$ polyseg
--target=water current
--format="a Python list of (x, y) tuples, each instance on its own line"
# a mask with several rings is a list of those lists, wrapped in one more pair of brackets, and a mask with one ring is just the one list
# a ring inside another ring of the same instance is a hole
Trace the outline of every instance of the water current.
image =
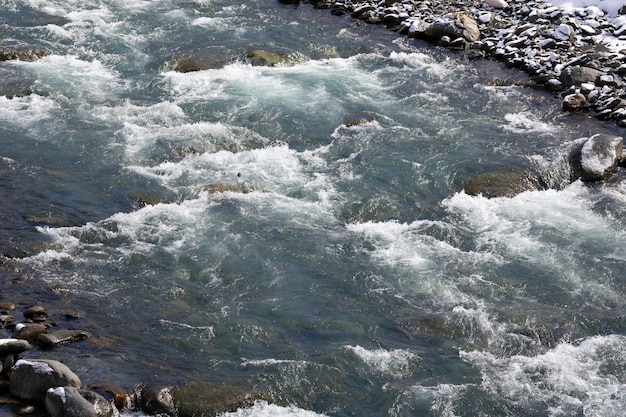
[[(34, 62), (8, 61), (0, 64), (0, 247), (4, 253), (3, 298), (23, 304), (38, 302), (54, 312), (70, 306), (84, 315), (71, 325), (92, 332), (92, 339), (29, 355), (59, 359), (80, 375), (85, 385), (109, 385), (130, 389), (137, 383), (223, 382), (266, 391), (275, 401), (233, 414), (242, 416), (623, 416), (626, 412), (626, 220), (626, 181), (592, 185), (565, 181), (564, 158), (573, 141), (600, 132), (622, 134), (617, 128), (580, 115), (562, 114), (559, 100), (549, 94), (512, 84), (525, 76), (491, 62), (475, 62), (383, 29), (313, 9), (312, 5), (284, 6), (272, 0), (233, 1), (229, 0), (0, 0), (0, 38), (3, 48), (48, 50), (51, 54)], [(488, 199), (464, 194), (462, 185), (471, 175), (503, 168), (543, 175), (552, 188), (507, 198)], [(296, 65), (272, 67), (252, 66), (244, 56), (257, 48), (290, 54)], [(189, 55), (225, 63), (215, 69), (186, 73), (174, 72), (172, 61)]]

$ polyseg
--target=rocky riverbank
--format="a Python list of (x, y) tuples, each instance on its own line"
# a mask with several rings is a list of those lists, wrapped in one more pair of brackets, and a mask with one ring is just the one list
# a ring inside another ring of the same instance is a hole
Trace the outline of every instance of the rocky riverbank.
[[(139, 383), (130, 390), (105, 386), (84, 387), (80, 377), (61, 361), (39, 358), (38, 352), (62, 349), (64, 344), (77, 343), (92, 336), (89, 331), (61, 328), (43, 306), (37, 305), (24, 309), (19, 317), (14, 303), (0, 303), (0, 326), (10, 337), (0, 339), (0, 404), (10, 405), (13, 415), (64, 417), (112, 417), (121, 411), (131, 413), (139, 411), (149, 415), (181, 417), (214, 416), (254, 405), (256, 401), (269, 401), (268, 397), (262, 393), (236, 386), (215, 383), (189, 384), (181, 386)], [(55, 314), (70, 320), (78, 320), (79, 314), (70, 310)]]
[[(564, 111), (588, 111), (600, 119), (612, 121), (626, 128), (626, 91), (623, 80), (626, 75), (626, 50), (620, 48), (626, 42), (626, 6), (622, 7), (615, 17), (595, 6), (568, 10), (540, 1), (468, 0), (457, 1), (403, 0), (364, 1), (342, 0), (310, 0), (317, 9), (328, 9), (335, 15), (348, 15), (369, 23), (383, 25), (409, 37), (427, 40), (437, 45), (461, 51), (471, 59), (494, 59), (529, 73), (535, 84), (556, 93), (562, 98)], [(300, 3), (300, 0), (279, 0), (284, 3)]]

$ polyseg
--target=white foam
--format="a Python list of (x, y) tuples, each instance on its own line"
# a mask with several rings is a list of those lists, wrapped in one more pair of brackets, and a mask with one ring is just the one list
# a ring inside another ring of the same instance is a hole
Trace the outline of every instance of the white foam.
[(490, 353), (478, 351), (460, 352), (461, 358), (477, 367), (482, 375), (482, 387), (490, 395), (506, 398), (510, 402), (522, 407), (535, 403), (542, 403), (548, 405), (548, 415), (556, 416), (575, 415), (582, 413), (587, 416), (617, 417), (622, 416), (626, 405), (626, 374), (624, 370), (623, 361), (626, 356), (626, 340), (624, 336), (613, 335), (592, 337), (572, 344), (563, 343), (544, 353), (533, 356), (516, 355), (511, 357), (500, 357)]
[(601, 281), (582, 276), (571, 265), (576, 262), (576, 253), (595, 242), (607, 246), (604, 256), (613, 253), (620, 255), (626, 242), (626, 235), (612, 220), (593, 211), (589, 189), (580, 183), (575, 183), (560, 191), (552, 190), (525, 192), (513, 198), (494, 198), (474, 197), (459, 193), (443, 201), (442, 205), (466, 227), (476, 235), (477, 250), (495, 254), (505, 259), (541, 266), (545, 271), (553, 271), (551, 277), (559, 282), (564, 291), (582, 292), (598, 300), (617, 302), (621, 296)]
[[(429, 73), (437, 76), (443, 78), (453, 73), (453, 69), (452, 68), (437, 62), (429, 55), (421, 53), (391, 52), (389, 59), (393, 62), (403, 64), (409, 67), (417, 69), (425, 70)], [(457, 67), (456, 70), (460, 70), (459, 63), (456, 63)]]
[(49, 121), (54, 117), (55, 112), (61, 108), (58, 101), (53, 97), (45, 97), (35, 94), (31, 94), (24, 97), (7, 98), (6, 96), (0, 96), (0, 120), (7, 124), (12, 124), (24, 127), (31, 127), (42, 122)]
[(257, 401), (251, 408), (241, 409), (235, 412), (222, 414), (223, 417), (324, 417), (325, 415), (302, 409), (294, 405), (284, 406), (269, 404), (264, 401)]
[(106, 67), (103, 63), (96, 59), (89, 61), (82, 60), (76, 56), (68, 55), (63, 56), (57, 55), (50, 55), (33, 62), (24, 62), (16, 61), (13, 65), (18, 65), (35, 74), (38, 79), (36, 84), (43, 89), (62, 94), (67, 97), (73, 97), (92, 101), (101, 101), (115, 98), (123, 92), (124, 84), (116, 71)]
[(419, 360), (418, 356), (408, 350), (400, 349), (391, 350), (379, 349), (369, 350), (357, 345), (358, 346), (344, 346), (344, 349), (352, 352), (368, 366), (377, 371), (386, 374), (396, 377), (401, 377), (410, 375), (414, 363)]
[(530, 133), (543, 134), (552, 133), (558, 130), (558, 126), (546, 122), (542, 122), (537, 116), (529, 111), (525, 111), (517, 113), (507, 113), (504, 117), (508, 124), (500, 126), (505, 130), (515, 133)]
[(215, 17), (200, 17), (190, 22), (190, 26), (197, 26), (216, 31), (221, 31), (232, 30), (232, 24), (231, 20), (227, 18)]

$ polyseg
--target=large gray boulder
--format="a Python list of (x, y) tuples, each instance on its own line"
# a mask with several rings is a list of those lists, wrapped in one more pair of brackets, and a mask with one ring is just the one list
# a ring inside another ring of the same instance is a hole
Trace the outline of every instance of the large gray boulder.
[(623, 153), (623, 137), (604, 134), (596, 134), (587, 140), (582, 146), (580, 156), (580, 162), (582, 170), (581, 180), (585, 181), (596, 181), (606, 179), (615, 172), (622, 159)]
[(452, 13), (438, 18), (425, 29), (424, 35), (430, 38), (438, 40), (445, 36), (452, 38), (450, 39), (462, 38), (468, 42), (477, 42), (480, 38), (480, 31), (474, 18), (470, 15), (462, 12)]
[(69, 369), (66, 365), (54, 360), (23, 360), (18, 360), (12, 369), (9, 382), (10, 392), (13, 395), (27, 401), (31, 401), (44, 402), (48, 389), (63, 386), (68, 386), (76, 388), (80, 388), (81, 382), (77, 375)]
[(70, 386), (64, 387), (51, 388), (46, 392), (45, 403), (46, 410), (51, 417), (110, 417), (114, 414), (113, 406), (104, 397), (92, 391), (82, 390)]

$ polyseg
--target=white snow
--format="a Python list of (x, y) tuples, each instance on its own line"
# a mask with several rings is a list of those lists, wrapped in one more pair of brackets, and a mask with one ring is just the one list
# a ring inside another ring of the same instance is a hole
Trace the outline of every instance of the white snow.
[(591, 6), (595, 6), (602, 10), (609, 15), (616, 16), (620, 8), (626, 5), (623, 0), (552, 0), (547, 3), (563, 8), (565, 10), (570, 10), (580, 8), (586, 8)]
[(66, 398), (65, 391), (64, 387), (59, 387), (55, 388), (51, 388), (46, 392), (54, 394), (60, 398), (63, 403), (67, 402), (66, 401)]
[(20, 359), (14, 366), (17, 368), (21, 366), (31, 366), (36, 374), (51, 374), (55, 371), (46, 363), (42, 362), (37, 362)]

